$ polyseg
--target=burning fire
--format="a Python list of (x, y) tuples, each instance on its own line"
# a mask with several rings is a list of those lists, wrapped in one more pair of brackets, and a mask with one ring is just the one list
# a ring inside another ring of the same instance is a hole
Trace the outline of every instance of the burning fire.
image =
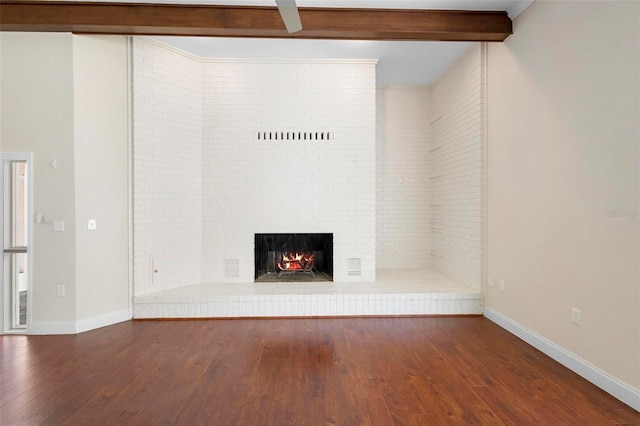
[(306, 271), (311, 270), (313, 267), (314, 253), (300, 252), (302, 253), (293, 253), (283, 254), (282, 261), (277, 264), (279, 269), (283, 271), (297, 271), (295, 270)]

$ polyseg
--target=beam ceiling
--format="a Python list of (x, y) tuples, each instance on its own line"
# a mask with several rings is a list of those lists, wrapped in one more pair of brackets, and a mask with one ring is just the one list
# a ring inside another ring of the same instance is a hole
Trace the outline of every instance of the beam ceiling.
[(288, 34), (276, 7), (168, 4), (55, 1), (4, 1), (0, 1), (0, 31), (63, 32), (100, 34), (157, 35), (323, 39), (364, 40), (463, 41), (504, 41), (512, 32), (512, 23), (506, 12), (486, 11), (381, 9), (333, 8), (299, 8), (303, 30), (292, 34)]

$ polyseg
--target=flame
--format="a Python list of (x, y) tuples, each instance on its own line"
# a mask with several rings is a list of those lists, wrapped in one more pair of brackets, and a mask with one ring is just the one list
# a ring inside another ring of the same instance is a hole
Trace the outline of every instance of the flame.
[(303, 270), (307, 271), (313, 268), (314, 253), (299, 252), (293, 253), (286, 253), (282, 255), (282, 261), (277, 264), (278, 268), (283, 271), (290, 271)]

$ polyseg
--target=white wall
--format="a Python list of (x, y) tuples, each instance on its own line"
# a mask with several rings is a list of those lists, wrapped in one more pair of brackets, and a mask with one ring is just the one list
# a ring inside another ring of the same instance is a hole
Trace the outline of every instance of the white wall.
[[(373, 279), (376, 268), (432, 267), (472, 287), (481, 288), (484, 272), (484, 50), (478, 43), (431, 88), (410, 86), (382, 87), (375, 93), (375, 67), (369, 61), (304, 60), (292, 61), (201, 59), (143, 37), (135, 41), (134, 59), (135, 255), (136, 295), (202, 281), (215, 282), (235, 280), (224, 275), (225, 258), (240, 261), (240, 281), (253, 281), (253, 237), (255, 233), (334, 232), (334, 279), (357, 279), (346, 274), (347, 257), (363, 258), (364, 272), (360, 280)], [(259, 132), (303, 132), (328, 131), (335, 137), (329, 141), (261, 140), (256, 137)], [(190, 163), (201, 156), (201, 174), (187, 172)], [(175, 279), (159, 282), (158, 278), (166, 268), (173, 269)], [(194, 276), (195, 263), (201, 260), (202, 276)], [(374, 118), (377, 122), (377, 145), (373, 146)], [(200, 237), (203, 251), (191, 248)], [(201, 219), (192, 217), (200, 210)]]
[[(3, 151), (33, 152), (34, 165), (33, 169), (34, 211), (64, 222), (64, 232), (53, 232), (52, 224), (33, 224), (32, 324), (28, 332), (38, 334), (73, 333), (129, 319), (127, 153), (127, 50), (125, 37), (90, 37), (43, 33), (0, 33), (2, 42), (1, 63), (1, 137)], [(91, 233), (87, 230), (87, 218), (98, 219), (98, 230)], [(67, 287), (64, 298), (56, 295), (58, 284)], [(54, 159), (56, 167), (49, 165)]]
[[(636, 390), (640, 390), (639, 177), (640, 60), (639, 29), (640, 4), (636, 2), (550, 2), (538, 0), (514, 22), (514, 34), (503, 43), (489, 44), (488, 67), (488, 275), (505, 281), (505, 292), (488, 286), (485, 301), (487, 306)], [(571, 307), (582, 309), (582, 327), (571, 323)]]
[[(0, 102), (0, 129), (2, 126), (2, 117), (3, 119), (2, 110), (2, 105)], [(3, 38), (4, 37), (0, 36), (0, 54), (1, 54), (3, 46)], [(0, 82), (2, 82), (3, 67), (1, 65), (0, 68)], [(2, 151), (2, 133), (0, 130), (0, 151)], [(3, 87), (0, 83), (0, 101), (2, 98)], [(2, 60), (1, 56), (0, 60)]]
[(139, 294), (196, 283), (201, 281), (202, 207), (202, 65), (199, 59), (145, 38), (134, 38), (133, 72), (134, 82), (134, 212), (134, 271), (135, 293)]
[(431, 119), (431, 92), (429, 86), (380, 86), (376, 92), (376, 133), (377, 137), (376, 156), (376, 265), (377, 269), (404, 268), (428, 268), (430, 264), (431, 236), (430, 223), (430, 175)]
[[(254, 280), (254, 233), (334, 233), (334, 281), (375, 280), (375, 61), (209, 61), (204, 63), (203, 198), (203, 280), (212, 282), (229, 281), (224, 275), (223, 259), (238, 259), (240, 263), (240, 281), (249, 282)], [(256, 134), (260, 132), (331, 132), (331, 140), (258, 140)], [(347, 258), (361, 258), (362, 276), (347, 276)]]
[[(116, 314), (126, 317), (128, 313), (129, 288), (128, 157), (128, 72), (127, 41), (125, 37), (73, 36), (74, 129), (76, 226), (76, 314), (79, 321), (96, 321), (95, 317)], [(88, 230), (88, 219), (97, 220), (97, 229), (93, 231)]]
[(484, 272), (484, 218), (485, 128), (485, 99), (484, 95), (485, 61), (483, 46), (476, 42), (464, 56), (441, 77), (432, 87), (431, 141), (430, 156), (431, 190), (431, 211), (432, 267), (458, 281), (477, 289), (482, 287)]
[[(6, 152), (33, 152), (33, 193), (34, 211), (65, 222), (65, 232), (53, 232), (51, 224), (37, 224), (33, 221), (33, 261), (32, 290), (33, 302), (32, 311), (34, 328), (53, 326), (72, 331), (76, 315), (76, 271), (75, 258), (76, 250), (74, 156), (73, 65), (72, 35), (68, 34), (19, 33), (1, 32), (2, 46), (0, 67), (2, 71), (0, 85), (2, 89), (0, 103), (2, 149)], [(56, 285), (66, 285), (66, 297), (56, 297)], [(53, 160), (57, 160), (57, 167), (53, 168), (48, 164)]]
[[(134, 199), (135, 291), (137, 295), (198, 282), (242, 281), (251, 282), (254, 278), (254, 233), (334, 233), (334, 280), (373, 280), (375, 276), (375, 61), (236, 61), (199, 59), (149, 39), (134, 40)], [(258, 132), (331, 132), (331, 140), (258, 140)], [(237, 259), (240, 263), (240, 277), (231, 279), (224, 275), (224, 259)], [(347, 258), (362, 258), (362, 276), (347, 276)]]

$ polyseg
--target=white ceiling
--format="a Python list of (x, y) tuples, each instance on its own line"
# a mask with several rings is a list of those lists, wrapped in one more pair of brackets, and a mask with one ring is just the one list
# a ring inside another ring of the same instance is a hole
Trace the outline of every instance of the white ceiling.
[[(208, 58), (259, 58), (282, 59), (321, 58), (365, 58), (379, 59), (377, 70), (377, 81), (378, 85), (399, 84), (423, 85), (432, 83), (462, 55), (473, 44), (468, 42), (437, 42), (325, 40), (266, 39), (194, 37), (154, 37), (158, 40), (198, 56)], [(535, 0), (323, 0), (297, 0), (298, 7), (400, 8), (415, 9), (425, 9), (506, 11), (513, 20)], [(197, 0), (138, 0), (138, 2), (157, 3), (212, 4), (274, 6), (276, 0), (239, 0), (235, 1)]]

